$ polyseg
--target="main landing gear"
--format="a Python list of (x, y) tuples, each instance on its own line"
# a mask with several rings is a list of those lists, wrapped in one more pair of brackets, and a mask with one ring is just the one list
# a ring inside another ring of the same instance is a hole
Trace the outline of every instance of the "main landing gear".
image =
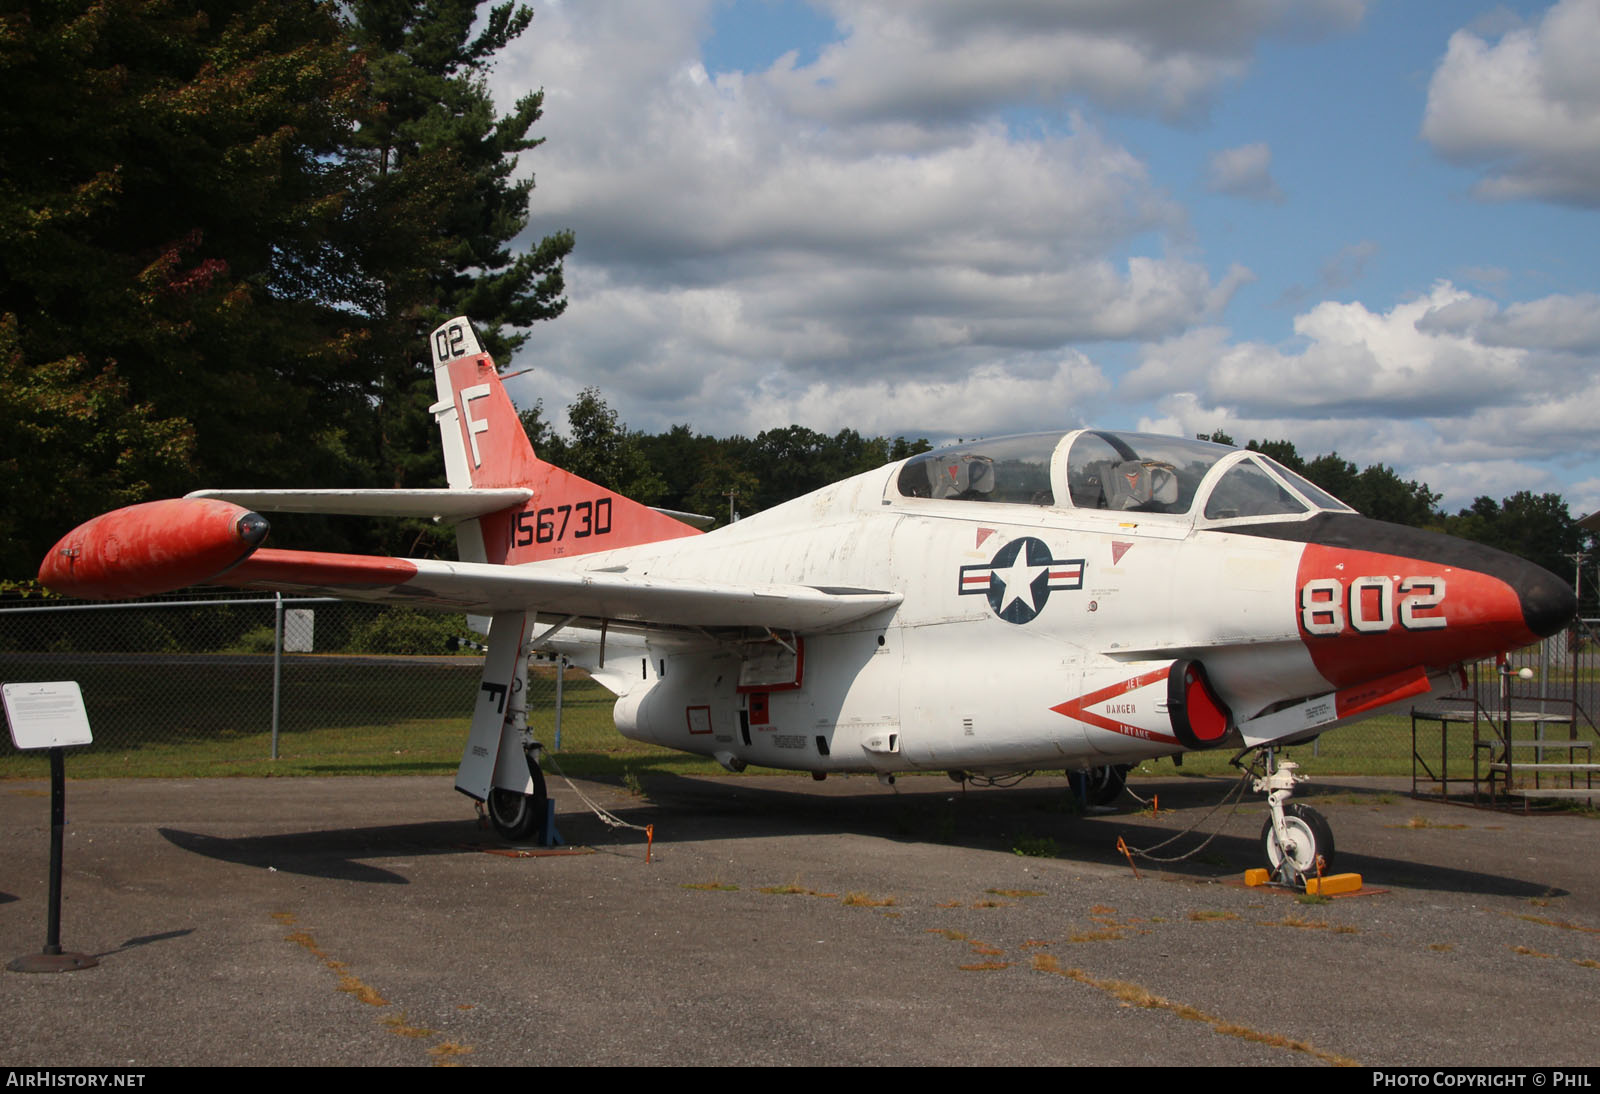
[(503, 838), (511, 842), (544, 842), (544, 827), (548, 813), (548, 799), (545, 782), (536, 756), (541, 746), (535, 741), (523, 745), (533, 789), (532, 793), (523, 793), (496, 787), (491, 789), (486, 804), (486, 810), (492, 826)]
[(1105, 765), (1077, 770), (1066, 771), (1071, 793), (1081, 805), (1094, 810), (1106, 811), (1119, 798), (1126, 786), (1126, 777), (1132, 765)]
[(1324, 875), (1332, 872), (1335, 850), (1331, 828), (1321, 814), (1310, 807), (1290, 802), (1295, 784), (1306, 777), (1297, 774), (1297, 765), (1288, 760), (1275, 764), (1272, 750), (1266, 748), (1263, 752), (1266, 774), (1255, 777), (1252, 786), (1255, 791), (1267, 793), (1270, 814), (1263, 826), (1261, 837), (1264, 853), (1275, 880), (1287, 884), (1302, 878)]
[(1098, 807), (1110, 806), (1123, 792), (1131, 765), (1120, 764), (1096, 767), (1080, 773), (1084, 781), (1083, 794), (1088, 805)]

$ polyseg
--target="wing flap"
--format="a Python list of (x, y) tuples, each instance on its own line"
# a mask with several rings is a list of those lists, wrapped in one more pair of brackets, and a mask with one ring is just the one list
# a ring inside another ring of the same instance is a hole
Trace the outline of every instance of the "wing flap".
[(901, 593), (880, 590), (823, 589), (802, 585), (737, 584), (574, 570), (541, 564), (513, 567), (477, 563), (403, 559), (267, 549), (259, 549), (245, 561), (207, 583), (377, 601), (406, 602), (432, 607), (486, 614), (514, 610), (661, 625), (716, 627), (753, 626), (812, 631), (837, 627), (898, 606)]

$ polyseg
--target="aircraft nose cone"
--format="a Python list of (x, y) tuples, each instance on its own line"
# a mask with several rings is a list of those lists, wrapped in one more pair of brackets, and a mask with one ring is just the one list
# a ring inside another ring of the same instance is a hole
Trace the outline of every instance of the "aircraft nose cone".
[(1551, 635), (1562, 629), (1577, 615), (1577, 601), (1572, 589), (1561, 579), (1543, 568), (1519, 559), (1528, 572), (1513, 578), (1511, 583), (1517, 591), (1525, 623), (1530, 631), (1541, 638)]
[(1432, 672), (1533, 643), (1562, 629), (1576, 614), (1576, 601), (1568, 585), (1554, 574), (1519, 557), (1473, 542), (1349, 514), (1325, 513), (1303, 522), (1249, 526), (1248, 533), (1306, 543), (1296, 580), (1298, 627), (1314, 662), (1329, 681), (1343, 687), (1415, 664)]

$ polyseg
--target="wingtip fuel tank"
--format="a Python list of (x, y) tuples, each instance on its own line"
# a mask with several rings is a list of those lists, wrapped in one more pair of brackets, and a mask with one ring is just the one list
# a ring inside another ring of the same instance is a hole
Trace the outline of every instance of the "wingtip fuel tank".
[(179, 498), (143, 503), (103, 514), (70, 531), (48, 552), (38, 572), (39, 581), (59, 594), (99, 599), (134, 598), (168, 591), (214, 578), (247, 558), (264, 540), (270, 527), (263, 517), (236, 504), (212, 499)]

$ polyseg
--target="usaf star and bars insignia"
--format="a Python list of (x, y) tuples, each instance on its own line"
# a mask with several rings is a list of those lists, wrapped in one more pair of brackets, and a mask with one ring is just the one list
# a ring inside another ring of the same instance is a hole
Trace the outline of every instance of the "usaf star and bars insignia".
[(958, 592), (962, 595), (986, 595), (992, 610), (1002, 619), (1013, 624), (1027, 624), (1043, 610), (1051, 592), (1082, 589), (1085, 559), (1055, 560), (1047, 543), (1033, 537), (1023, 537), (1004, 544), (988, 564), (965, 565), (960, 568)]

